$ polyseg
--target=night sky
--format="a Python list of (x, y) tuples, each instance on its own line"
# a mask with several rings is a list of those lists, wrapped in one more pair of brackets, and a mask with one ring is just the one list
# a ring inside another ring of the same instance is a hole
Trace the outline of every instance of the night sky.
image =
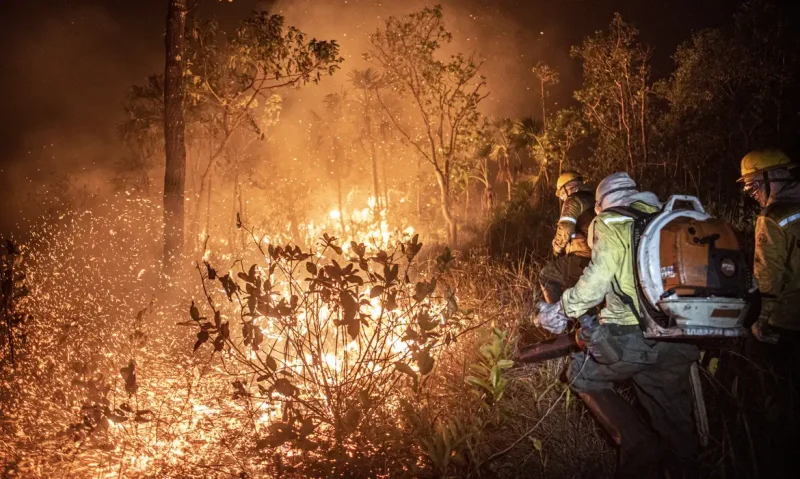
[[(3, 97), (0, 119), (0, 186), (6, 194), (0, 204), (4, 211), (0, 232), (19, 219), (7, 205), (23, 199), (24, 193), (57, 176), (73, 178), (109, 168), (118, 152), (115, 132), (127, 88), (164, 68), (163, 34), (167, 0), (0, 0), (0, 83)], [(493, 94), (488, 103), (491, 113), (510, 116), (530, 116), (538, 111), (529, 68), (542, 59), (561, 72), (562, 82), (555, 94), (556, 101), (568, 103), (572, 89), (579, 83), (580, 65), (569, 57), (569, 47), (579, 43), (583, 37), (607, 26), (615, 10), (641, 31), (641, 39), (654, 47), (654, 73), (662, 75), (670, 71), (672, 51), (694, 31), (729, 23), (739, 0), (518, 0), (452, 1), (444, 2), (446, 20), (454, 20), (456, 41), (477, 40), (463, 44), (485, 55), (488, 81)], [(288, 24), (295, 24), (311, 35), (340, 40), (346, 61), (340, 74), (343, 78), (363, 51), (346, 51), (348, 37), (364, 37), (381, 25), (379, 17), (410, 12), (424, 3), (417, 1), (334, 0), (232, 1), (203, 0), (202, 14), (214, 14), (229, 28), (255, 8), (285, 13)]]

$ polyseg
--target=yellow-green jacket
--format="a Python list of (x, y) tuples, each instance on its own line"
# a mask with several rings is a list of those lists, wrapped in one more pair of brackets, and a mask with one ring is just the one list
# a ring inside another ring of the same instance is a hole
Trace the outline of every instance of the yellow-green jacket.
[(754, 260), (754, 275), (757, 279), (762, 296), (762, 308), (760, 317), (767, 320), (770, 325), (792, 330), (800, 330), (800, 203), (778, 201), (770, 205), (757, 217), (755, 233), (756, 241)]
[[(624, 297), (630, 298), (632, 306), (639, 312), (639, 306), (635, 280), (632, 247), (632, 238), (633, 218), (615, 212), (603, 211), (593, 220), (590, 230), (592, 240), (591, 261), (574, 287), (566, 290), (561, 300), (563, 310), (568, 317), (577, 318), (605, 300), (605, 305), (600, 314), (601, 322), (622, 325), (639, 325), (638, 321)], [(629, 206), (645, 213), (655, 213), (659, 208), (643, 202), (636, 202)]]

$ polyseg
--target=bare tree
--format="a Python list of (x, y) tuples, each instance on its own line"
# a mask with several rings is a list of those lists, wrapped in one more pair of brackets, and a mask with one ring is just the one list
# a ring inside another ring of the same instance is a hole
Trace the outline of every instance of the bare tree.
[(381, 198), (377, 160), (377, 152), (375, 138), (372, 125), (372, 118), (374, 106), (373, 100), (377, 93), (377, 89), (382, 87), (380, 76), (371, 67), (364, 70), (353, 70), (350, 74), (350, 80), (352, 84), (361, 94), (358, 100), (363, 110), (363, 121), (364, 121), (362, 138), (365, 138), (369, 147), (369, 152), (371, 159), (375, 206), (374, 211), (378, 218), (382, 208), (381, 203)]
[[(286, 26), (283, 16), (258, 12), (243, 21), (233, 35), (226, 35), (218, 29), (216, 22), (210, 21), (198, 26), (192, 33), (193, 39), (189, 56), (191, 71), (187, 82), (192, 85), (191, 100), (206, 109), (206, 130), (212, 144), (206, 161), (201, 171), (192, 231), (196, 233), (199, 228), (199, 210), (204, 196), (210, 202), (212, 174), (222, 158), (228, 156), (235, 163), (254, 139), (264, 139), (267, 128), (277, 121), (280, 110), (281, 98), (276, 94), (283, 89), (300, 87), (308, 83), (318, 83), (323, 75), (331, 75), (337, 70), (342, 58), (338, 56), (337, 42), (307, 39), (305, 34), (294, 27)], [(236, 141), (245, 146), (237, 151), (230, 150), (230, 144)]]
[(457, 241), (457, 222), (452, 210), (452, 176), (455, 162), (460, 158), (459, 152), (466, 150), (465, 143), (471, 140), (471, 133), (477, 129), (479, 117), (477, 106), (488, 94), (484, 93), (485, 79), (478, 74), (481, 63), (461, 54), (452, 55), (446, 63), (434, 57), (441, 45), (452, 41), (452, 36), (445, 28), (441, 6), (435, 6), (400, 18), (390, 17), (383, 28), (370, 37), (372, 48), (367, 57), (382, 70), (382, 76), (388, 87), (410, 100), (413, 105), (412, 121), (404, 121), (403, 114), (388, 107), (380, 90), (376, 90), (376, 97), (397, 130), (416, 150), (420, 158), (432, 167), (439, 188), (441, 212), (447, 224), (447, 242), (453, 247)]
[(532, 69), (532, 71), (539, 81), (540, 85), (540, 99), (542, 114), (542, 122), (543, 128), (547, 128), (546, 107), (546, 99), (548, 96), (547, 86), (557, 84), (559, 81), (558, 73), (553, 70), (546, 64), (542, 62), (538, 62)]

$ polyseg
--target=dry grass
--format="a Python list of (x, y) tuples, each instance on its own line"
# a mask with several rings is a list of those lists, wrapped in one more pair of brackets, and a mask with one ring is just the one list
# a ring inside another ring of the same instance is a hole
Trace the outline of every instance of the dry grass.
[[(396, 417), (380, 418), (393, 429), (368, 431), (372, 438), (385, 433), (386, 443), (375, 445), (381, 456), (359, 458), (341, 477), (390, 477), (609, 477), (614, 469), (615, 452), (586, 409), (562, 380), (567, 358), (508, 369), (503, 376), (509, 381), (501, 402), (485, 409), (480, 392), (465, 380), (493, 326), (507, 333), (509, 357), (522, 345), (547, 337), (529, 324), (538, 295), (534, 265), (494, 263), (485, 252), (474, 251), (457, 262), (447, 281), (457, 292), (460, 309), (475, 312), (475, 329), (441, 351), (435, 368), (415, 394), (406, 383), (400, 394), (414, 404), (413, 417), (399, 411)], [(68, 427), (82, 420), (81, 406), (91, 393), (90, 388), (73, 384), (69, 351), (94, 351), (104, 359), (100, 363), (112, 386), (112, 400), (118, 404), (126, 399), (118, 372), (128, 354), (126, 340), (132, 316), (142, 303), (119, 295), (114, 304), (125, 317), (109, 327), (116, 340), (104, 342), (103, 329), (91, 322), (106, 299), (99, 296), (85, 302), (84, 325), (63, 337), (85, 341), (62, 344), (46, 340), (49, 354), (63, 364), (39, 357), (27, 371), (15, 373), (24, 383), (9, 381), (11, 370), (4, 369), (3, 392), (25, 385), (12, 400), (4, 395), (0, 426), (0, 453), (6, 477), (233, 477), (229, 471), (251, 469), (261, 461), (271, 462), (274, 458), (252, 455), (252, 447), (238, 439), (248, 411), (230, 407), (230, 386), (218, 366), (190, 353), (195, 334), (185, 329), (165, 331), (164, 325), (185, 314), (185, 297), (179, 309), (164, 308), (143, 327), (153, 341), (138, 355), (140, 391), (157, 418), (152, 425), (117, 429), (114, 436), (75, 437)], [(713, 368), (706, 356), (706, 395), (711, 413), (712, 439), (703, 456), (704, 477), (737, 478), (758, 477), (764, 466), (753, 450), (770, 430), (762, 425), (769, 410), (758, 402), (775, 389), (770, 373), (753, 351), (725, 352)], [(448, 421), (458, 422), (462, 437), (455, 439), (450, 463), (443, 471), (436, 468), (425, 447)], [(185, 445), (186, 455), (177, 462), (171, 452), (174, 441)], [(40, 330), (49, 334), (70, 318), (53, 316), (53, 324)], [(64, 297), (43, 303), (60, 314)], [(134, 468), (130, 460), (146, 456), (148, 465)], [(61, 280), (58, 291), (67, 296), (71, 286)], [(110, 321), (116, 313), (103, 309), (100, 317)], [(231, 415), (208, 416), (208, 407)], [(43, 309), (38, 323), (49, 321)], [(154, 391), (172, 391), (162, 397)], [(44, 339), (31, 337), (31, 344)], [(432, 247), (429, 257), (439, 253)]]

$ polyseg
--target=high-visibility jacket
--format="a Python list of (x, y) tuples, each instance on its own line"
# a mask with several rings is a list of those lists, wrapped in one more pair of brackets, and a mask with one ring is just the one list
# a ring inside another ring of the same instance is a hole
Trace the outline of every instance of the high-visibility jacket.
[[(600, 304), (605, 300), (605, 305), (599, 314), (601, 322), (622, 325), (638, 325), (637, 315), (641, 316), (635, 280), (634, 259), (632, 248), (633, 218), (613, 211), (603, 211), (591, 223), (590, 232), (592, 236), (591, 261), (574, 287), (564, 291), (561, 301), (564, 313), (569, 317), (576, 318), (584, 314), (591, 308)], [(654, 213), (660, 209), (656, 206), (639, 201), (630, 205), (631, 208), (647, 213)], [(636, 308), (635, 315), (631, 308)]]
[(588, 245), (588, 230), (594, 215), (594, 195), (587, 187), (583, 187), (571, 195), (563, 202), (555, 236), (553, 242), (553, 250), (557, 253), (563, 251), (568, 255), (572, 254), (588, 258), (591, 257), (591, 250)]
[(762, 308), (760, 316), (774, 326), (791, 330), (800, 331), (800, 203), (778, 201), (766, 207), (757, 218), (755, 231), (756, 241), (754, 259), (754, 275), (758, 282), (762, 297)]

